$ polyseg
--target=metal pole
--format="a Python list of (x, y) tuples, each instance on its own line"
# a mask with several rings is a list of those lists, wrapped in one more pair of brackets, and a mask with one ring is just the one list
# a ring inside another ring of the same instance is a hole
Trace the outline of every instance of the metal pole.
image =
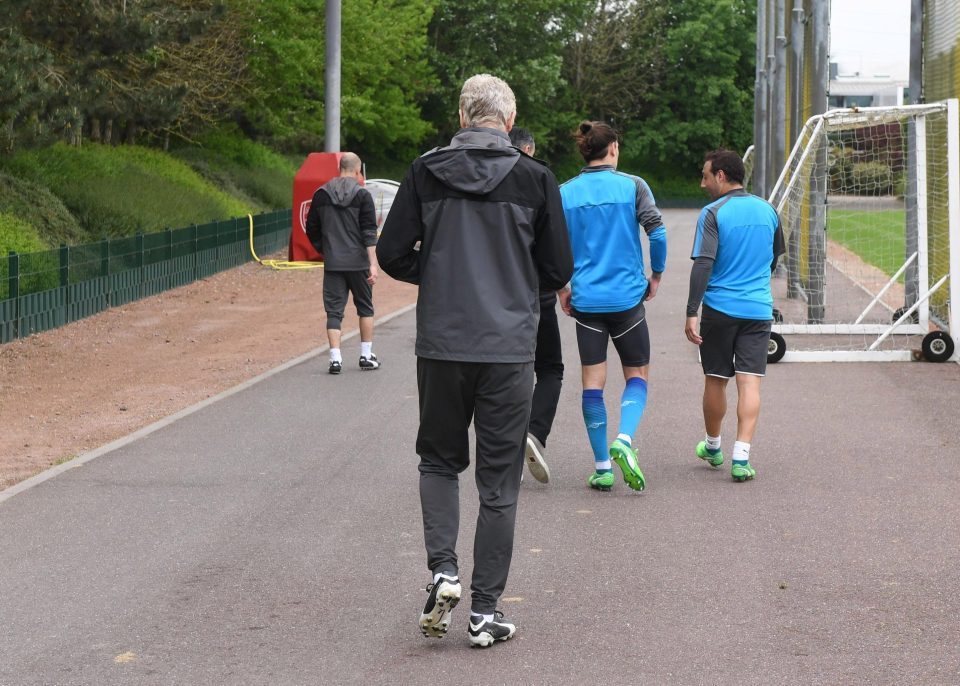
[(341, 91), (341, 0), (326, 0), (326, 21), (325, 38), (326, 42), (325, 59), (325, 152), (340, 152), (340, 113)]
[[(808, 249), (807, 318), (809, 323), (823, 323), (825, 316), (826, 217), (829, 174), (827, 159), (828, 146), (824, 135), (817, 149), (813, 173), (810, 180), (810, 232)], [(817, 115), (826, 111), (829, 80), (829, 4), (825, 2), (815, 2), (813, 8), (813, 41), (811, 99), (811, 111)]]
[(794, 6), (792, 12), (792, 27), (791, 34), (792, 56), (791, 83), (792, 81), (791, 104), (792, 103), (789, 142), (789, 147), (794, 144), (804, 123), (804, 80), (805, 46), (805, 14), (803, 6), (803, 0), (794, 0)]
[[(918, 251), (918, 221), (917, 196), (918, 186), (915, 172), (917, 155), (917, 133), (913, 120), (908, 120), (907, 129), (907, 153), (904, 173), (906, 174), (905, 200), (905, 254), (908, 255)], [(923, 0), (912, 0), (911, 11), (910, 63), (909, 72), (909, 104), (918, 104), (922, 102), (922, 43), (923, 21)], [(909, 309), (916, 301), (920, 291), (918, 270), (920, 265), (914, 264), (905, 273), (904, 283), (905, 287), (904, 307)]]
[(766, 93), (766, 81), (767, 75), (765, 67), (764, 48), (766, 41), (766, 0), (757, 0), (756, 70), (754, 110), (754, 146), (753, 193), (761, 197), (768, 197), (768, 187), (766, 183), (767, 128)]
[(772, 129), (773, 133), (773, 161), (772, 172), (782, 169), (786, 156), (787, 70), (786, 4), (786, 0), (777, 0), (776, 7), (775, 70), (775, 80), (774, 109), (775, 117)]
[(765, 188), (770, 188), (773, 179), (777, 172), (776, 159), (774, 152), (775, 128), (777, 124), (775, 115), (777, 82), (779, 76), (776, 72), (776, 10), (777, 0), (770, 0), (766, 15), (766, 51), (767, 87), (766, 91), (767, 101), (766, 107), (767, 131), (767, 137), (765, 149), (766, 163)]

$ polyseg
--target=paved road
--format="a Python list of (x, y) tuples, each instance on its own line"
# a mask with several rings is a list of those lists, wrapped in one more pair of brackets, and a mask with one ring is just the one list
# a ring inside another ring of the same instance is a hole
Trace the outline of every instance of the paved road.
[[(960, 368), (952, 364), (781, 364), (769, 369), (760, 431), (752, 452), (760, 474), (754, 483), (736, 484), (691, 456), (701, 435), (697, 354), (681, 335), (693, 212), (670, 212), (671, 256), (661, 295), (649, 306), (655, 365), (638, 445), (650, 489), (637, 495), (620, 483), (610, 495), (591, 492), (583, 483), (592, 466), (580, 414), (572, 322), (562, 321), (569, 372), (549, 453), (554, 479), (549, 486), (524, 481), (513, 569), (502, 608), (520, 627), (514, 640), (483, 652), (467, 647), (465, 609), (456, 611), (452, 633), (444, 640), (425, 640), (415, 627), (426, 581), (414, 448), (416, 416), (412, 312), (380, 326), (376, 345), (385, 367), (371, 375), (349, 366), (340, 377), (328, 376), (323, 358), (308, 360), (0, 503), (0, 684), (429, 684), (960, 684), (960, 548), (956, 414)], [(462, 485), (462, 572), (469, 576), (476, 491), (468, 475)], [(613, 417), (622, 383), (614, 379), (606, 396)], [(723, 434), (729, 445), (735, 426), (728, 420)]]

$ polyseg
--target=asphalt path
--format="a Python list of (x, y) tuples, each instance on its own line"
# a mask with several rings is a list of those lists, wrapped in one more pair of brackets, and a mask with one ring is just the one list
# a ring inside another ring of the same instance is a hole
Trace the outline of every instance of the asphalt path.
[[(701, 376), (695, 348), (682, 336), (694, 211), (668, 212), (669, 266), (660, 293), (648, 306), (653, 355), (648, 405), (637, 442), (649, 489), (638, 495), (619, 481), (609, 495), (589, 490), (584, 483), (593, 466), (580, 413), (580, 385), (572, 320), (560, 317), (568, 372), (548, 452), (553, 478), (548, 486), (524, 479), (513, 565), (501, 608), (519, 627), (515, 639), (486, 650), (470, 649), (466, 635), (468, 597), (456, 611), (450, 635), (441, 640), (423, 638), (416, 625), (428, 583), (417, 490), (414, 316), (410, 311), (377, 327), (376, 347), (382, 370), (363, 374), (354, 365), (356, 338), (345, 343), (347, 362), (342, 376), (327, 375), (325, 354), (304, 360), (0, 502), (0, 685), (45, 684), (583, 684), (960, 684), (960, 554), (957, 451), (958, 364), (775, 364), (764, 381), (762, 421), (750, 455), (759, 472), (755, 481), (739, 485), (692, 455), (701, 436)], [(461, 482), (461, 575), (469, 580), (477, 495), (468, 471)], [(612, 369), (606, 395), (611, 433), (615, 430), (622, 380)], [(732, 415), (723, 426), (727, 452), (736, 431)]]

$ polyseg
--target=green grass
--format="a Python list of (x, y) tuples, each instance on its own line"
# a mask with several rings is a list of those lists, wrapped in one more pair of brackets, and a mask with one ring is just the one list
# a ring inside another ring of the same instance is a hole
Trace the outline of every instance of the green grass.
[(829, 209), (827, 220), (827, 238), (841, 244), (856, 254), (867, 263), (876, 267), (891, 276), (901, 267), (905, 260), (905, 212), (901, 210), (891, 210), (869, 211), (842, 209)]
[(183, 162), (163, 152), (137, 146), (109, 146), (90, 144), (79, 147), (57, 144), (51, 147), (21, 152), (2, 162), (3, 171), (45, 187), (57, 196), (76, 219), (80, 230), (79, 242), (96, 240), (104, 236), (123, 236), (244, 215), (255, 208), (216, 187)]
[(262, 145), (247, 139), (237, 132), (218, 130), (202, 138), (199, 145), (177, 149), (172, 154), (187, 163), (202, 176), (219, 187), (258, 210), (271, 210), (287, 208), (292, 204), (292, 182), (298, 167), (287, 158)]
[(0, 254), (6, 254), (11, 250), (26, 252), (56, 247), (62, 244), (73, 244), (82, 239), (82, 233), (75, 218), (57, 197), (44, 186), (5, 174), (0, 173)]

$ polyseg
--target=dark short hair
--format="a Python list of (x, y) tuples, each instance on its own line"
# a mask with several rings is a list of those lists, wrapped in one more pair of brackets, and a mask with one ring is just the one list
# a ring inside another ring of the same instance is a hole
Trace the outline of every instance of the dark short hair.
[(743, 162), (739, 154), (729, 150), (721, 148), (707, 153), (704, 161), (711, 161), (711, 170), (714, 175), (719, 171), (723, 171), (730, 182), (735, 183), (742, 184), (745, 177), (745, 170)]
[(514, 126), (509, 133), (509, 137), (512, 145), (518, 148), (522, 148), (527, 145), (535, 146), (534, 136), (525, 128)]
[(606, 156), (610, 144), (619, 140), (619, 135), (613, 127), (603, 121), (582, 121), (574, 135), (578, 149), (584, 160), (588, 162), (602, 158)]

